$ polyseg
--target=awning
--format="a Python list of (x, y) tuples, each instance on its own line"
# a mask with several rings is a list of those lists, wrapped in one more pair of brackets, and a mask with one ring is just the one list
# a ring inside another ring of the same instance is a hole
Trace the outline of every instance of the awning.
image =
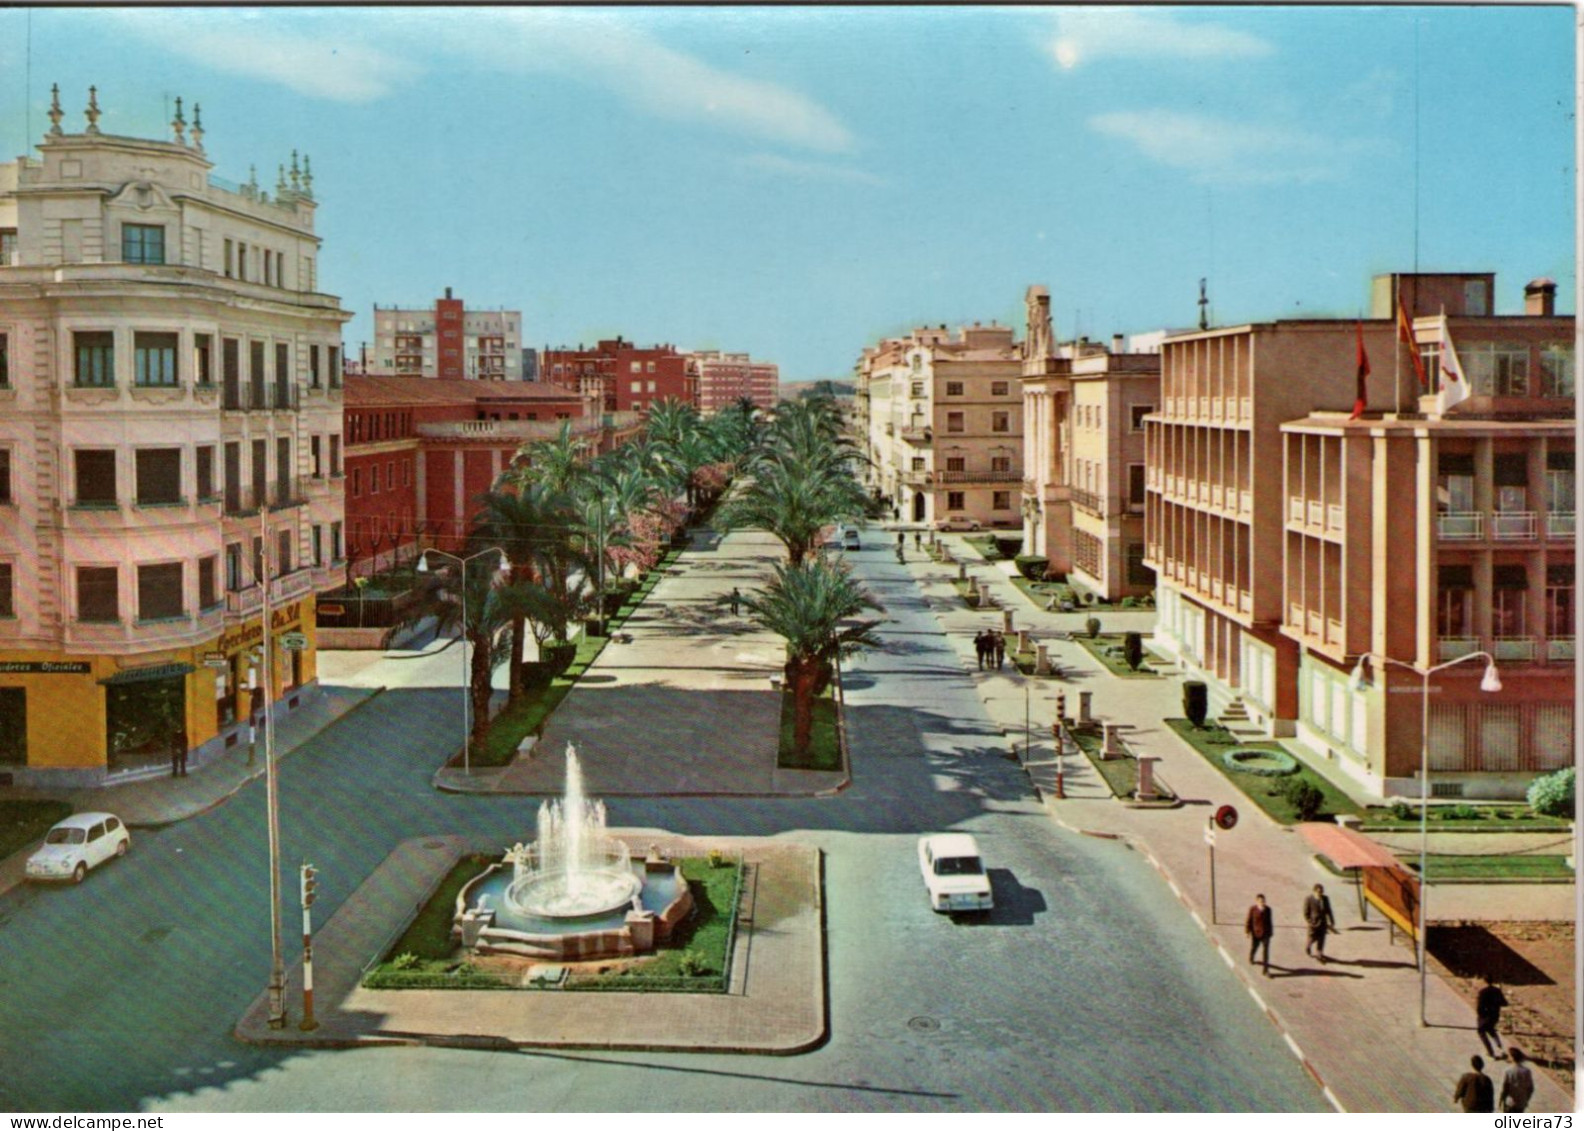
[(1301, 823), (1297, 828), (1314, 848), (1329, 859), (1336, 866), (1343, 869), (1368, 866), (1383, 867), (1400, 867), (1397, 857), (1386, 848), (1352, 829), (1327, 823)]
[(161, 680), (189, 674), (196, 670), (191, 663), (171, 663), (128, 668), (96, 681), (101, 685), (122, 685)]

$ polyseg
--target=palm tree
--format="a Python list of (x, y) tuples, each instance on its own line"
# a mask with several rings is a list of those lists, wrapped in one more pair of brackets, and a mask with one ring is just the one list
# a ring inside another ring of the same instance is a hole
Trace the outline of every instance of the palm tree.
[(775, 577), (766, 589), (744, 596), (742, 602), (753, 621), (787, 640), (786, 683), (792, 694), (794, 717), (793, 741), (796, 754), (806, 754), (811, 739), (814, 701), (829, 686), (837, 661), (868, 647), (883, 646), (874, 631), (879, 621), (852, 619), (865, 610), (880, 608), (847, 570), (822, 559), (811, 562), (775, 566)]
[(492, 559), (486, 558), (461, 565), (464, 600), (430, 602), (430, 609), (437, 618), (437, 631), (443, 633), (453, 627), (460, 627), (459, 639), (465, 638), (472, 648), (469, 664), (469, 707), (471, 715), (468, 742), (475, 747), (482, 742), (489, 725), (493, 670), (508, 656), (508, 645), (501, 640), (502, 630), (513, 623), (519, 611), (520, 598), (509, 585), (503, 584)]
[(748, 484), (724, 504), (715, 521), (725, 529), (760, 528), (773, 535), (786, 546), (789, 563), (799, 564), (818, 548), (822, 529), (832, 523), (861, 517), (863, 510), (862, 488), (844, 472), (827, 469), (801, 469), (778, 461), (761, 464)]

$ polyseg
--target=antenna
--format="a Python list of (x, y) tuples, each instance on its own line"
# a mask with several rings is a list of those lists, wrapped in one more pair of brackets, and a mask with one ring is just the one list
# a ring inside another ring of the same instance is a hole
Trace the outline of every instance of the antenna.
[(1209, 302), (1206, 289), (1207, 279), (1202, 276), (1199, 282), (1199, 296), (1197, 303), (1200, 308), (1199, 323), (1199, 329), (1204, 330), (1209, 329), (1208, 310)]

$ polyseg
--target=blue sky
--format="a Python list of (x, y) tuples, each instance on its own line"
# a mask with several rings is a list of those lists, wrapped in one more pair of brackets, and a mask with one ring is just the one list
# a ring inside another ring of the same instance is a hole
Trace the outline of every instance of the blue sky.
[(1420, 269), (1497, 271), (1497, 311), (1519, 310), (1523, 282), (1543, 274), (1559, 280), (1559, 309), (1573, 310), (1573, 42), (1571, 8), (908, 8), (854, 9), (0, 9), (0, 153), (20, 155), (45, 132), (50, 83), (61, 84), (68, 131), (81, 128), (87, 86), (97, 83), (105, 132), (169, 137), (170, 99), (202, 102), (206, 148), (220, 176), (245, 181), (250, 162), (268, 189), (293, 147), (312, 155), (322, 237), (321, 283), (357, 315), (345, 334), (350, 350), (370, 335), (372, 304), (426, 305), (449, 284), (473, 306), (521, 308), (528, 344), (570, 344), (605, 336), (739, 350), (780, 363), (785, 381), (847, 375), (863, 344), (923, 322), (1018, 321), (1027, 284), (1048, 285), (1059, 335), (1132, 333), (1195, 322), (1198, 279), (1206, 275), (1216, 323), (1361, 313), (1373, 273)]

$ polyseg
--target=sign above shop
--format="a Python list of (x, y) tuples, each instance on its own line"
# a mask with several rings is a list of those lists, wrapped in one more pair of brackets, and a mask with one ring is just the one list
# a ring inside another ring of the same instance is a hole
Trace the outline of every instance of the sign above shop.
[(0, 675), (15, 674), (89, 674), (91, 669), (88, 661), (2, 661), (0, 665)]
[(97, 681), (102, 685), (119, 685), (160, 680), (184, 676), (194, 671), (194, 666), (188, 663), (170, 663), (124, 669), (110, 676)]
[(288, 651), (305, 651), (308, 646), (308, 640), (305, 634), (298, 632), (281, 633), (280, 640), (281, 646)]
[(207, 651), (202, 654), (203, 666), (216, 669), (225, 669), (229, 667), (229, 662), (224, 652)]

